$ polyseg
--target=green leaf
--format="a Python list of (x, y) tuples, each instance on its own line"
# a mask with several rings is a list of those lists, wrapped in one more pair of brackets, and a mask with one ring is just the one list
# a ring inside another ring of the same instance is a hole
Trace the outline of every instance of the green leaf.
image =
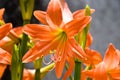
[(11, 77), (12, 79), (10, 80), (18, 80), (18, 74), (19, 76), (18, 71), (18, 66), (19, 60), (18, 62), (19, 59), (17, 46), (15, 44), (14, 46), (12, 56), (12, 58), (11, 67), (12, 65), (11, 70)]

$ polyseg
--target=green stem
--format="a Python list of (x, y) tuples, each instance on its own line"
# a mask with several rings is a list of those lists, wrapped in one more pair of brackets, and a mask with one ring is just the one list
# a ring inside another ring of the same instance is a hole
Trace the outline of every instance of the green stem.
[[(83, 29), (82, 34), (80, 34), (80, 32), (78, 34), (76, 39), (79, 39), (77, 40), (78, 42), (82, 48), (85, 49), (85, 46), (86, 46), (86, 41), (87, 41), (87, 34), (90, 27), (90, 23)], [(81, 72), (82, 70), (81, 70), (81, 67), (82, 67), (82, 62), (78, 60), (75, 60), (75, 74), (74, 74), (74, 80), (81, 80)], [(90, 7), (88, 5), (86, 5), (86, 11), (85, 11), (85, 14), (86, 16), (90, 16), (92, 14), (90, 13)], [(80, 35), (82, 35), (80, 36)]]
[(42, 65), (42, 58), (37, 59), (34, 63), (34, 67), (36, 71), (35, 70), (35, 75), (34, 80), (41, 80), (40, 76), (41, 76), (40, 70)]
[(75, 69), (74, 80), (80, 80), (81, 79), (81, 75), (79, 74), (81, 74), (81, 70), (82, 62), (76, 60), (75, 63)]
[(87, 36), (85, 35), (87, 35), (87, 31), (86, 28), (85, 28), (82, 33), (82, 36), (79, 41), (81, 41), (79, 43), (84, 50), (86, 45), (86, 40)]
[(35, 73), (35, 77), (34, 80), (41, 80), (40, 75), (41, 77), (40, 70), (41, 69), (36, 69)]
[(30, 20), (31, 19), (34, 6), (34, 2), (36, 1), (33, 0), (19, 0), (21, 9), (21, 13), (22, 13), (23, 20), (27, 20), (25, 19)]
[[(82, 63), (82, 62), (78, 60), (75, 60), (75, 69), (74, 80), (81, 80), (81, 73), (82, 69), (81, 71)], [(88, 24), (85, 28), (82, 33), (82, 35), (79, 39), (79, 37), (78, 38), (78, 42), (83, 49), (85, 49), (86, 44), (86, 40), (87, 36), (88, 28), (90, 24)], [(80, 35), (80, 33), (78, 33), (78, 36), (81, 36)]]
[[(87, 34), (89, 30), (90, 26), (90, 22), (83, 30), (81, 36), (79, 35), (77, 35), (81, 37), (78, 38), (79, 43), (84, 50), (86, 46), (87, 37)], [(85, 12), (85, 16), (91, 16), (90, 8), (89, 5), (86, 5)]]
[[(23, 33), (23, 35), (21, 40), (20, 49), (19, 53), (20, 52), (19, 54), (20, 60), (19, 66), (20, 64), (19, 69), (20, 70), (19, 73), (21, 77), (21, 80), (22, 80), (23, 74), (24, 64), (22, 62), (22, 58), (27, 51), (27, 46), (28, 36), (27, 35)], [(30, 23), (30, 20), (24, 20), (23, 23), (23, 25)]]
[(14, 44), (12, 56), (11, 67), (11, 80), (20, 80), (18, 77), (18, 60), (17, 56), (18, 54), (16, 50), (16, 46)]
[[(23, 57), (27, 50), (27, 45), (28, 37), (24, 32), (22, 38), (21, 42), (20, 51), (21, 57)], [(31, 23), (30, 22), (30, 20), (24, 20), (23, 23), (23, 25)]]
[[(34, 6), (34, 0), (19, 0), (20, 2), (21, 11), (23, 20), (23, 26), (27, 24), (29, 24), (31, 19)], [(23, 65), (22, 61), (22, 58), (27, 51), (27, 46), (28, 48), (27, 44), (29, 37), (28, 39), (28, 35), (27, 35), (24, 33), (23, 33), (21, 41), (19, 48), (19, 65), (18, 63), (19, 66), (18, 71), (20, 75), (20, 80), (22, 80), (23, 76), (24, 63)]]

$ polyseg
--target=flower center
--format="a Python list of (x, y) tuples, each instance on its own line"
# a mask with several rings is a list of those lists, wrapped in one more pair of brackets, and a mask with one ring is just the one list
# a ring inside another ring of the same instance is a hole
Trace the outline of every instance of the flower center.
[(57, 36), (56, 34), (57, 39), (61, 41), (62, 42), (66, 41), (67, 39), (67, 33), (63, 30), (59, 28), (57, 32)]

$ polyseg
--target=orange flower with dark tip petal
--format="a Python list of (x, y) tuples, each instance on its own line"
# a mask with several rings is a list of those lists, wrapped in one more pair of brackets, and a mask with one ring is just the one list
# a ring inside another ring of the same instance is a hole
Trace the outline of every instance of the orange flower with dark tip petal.
[(101, 62), (97, 65), (96, 66), (94, 69), (85, 71), (85, 74), (90, 77), (94, 79), (95, 80), (120, 80), (120, 75), (119, 77), (120, 73), (119, 58), (118, 59), (117, 51), (113, 45), (111, 43), (108, 48), (104, 57), (103, 61)]
[(3, 8), (4, 9), (0, 9), (0, 39), (4, 38), (4, 36), (6, 36), (11, 29), (12, 28), (12, 24), (10, 23), (5, 24), (3, 20), (3, 16), (5, 9)]
[[(82, 48), (79, 46), (74, 38), (75, 35), (80, 31), (82, 31), (85, 26), (91, 21), (91, 17), (87, 16), (88, 17), (84, 16), (83, 17), (76, 19), (70, 19), (69, 16), (67, 17), (64, 17), (63, 11), (61, 6), (62, 6), (59, 0), (51, 0), (49, 3), (46, 14), (45, 13), (41, 13), (41, 15), (45, 15), (45, 18), (47, 19), (40, 18), (42, 17), (37, 16), (37, 20), (38, 19), (44, 23), (44, 22), (48, 24), (47, 25), (31, 24), (29, 24), (25, 25), (23, 29), (24, 33), (28, 34), (29, 35), (33, 38), (35, 39), (39, 39), (39, 42), (38, 42), (27, 52), (23, 58), (23, 62), (30, 62), (35, 60), (39, 58), (48, 54), (50, 50), (55, 50), (55, 53), (53, 59), (55, 63), (55, 69), (57, 77), (58, 78), (60, 78), (66, 62), (68, 62), (70, 66), (63, 79), (66, 80), (67, 77), (72, 73), (74, 66), (74, 58), (77, 58), (81, 60), (84, 60), (86, 56)], [(69, 21), (67, 21), (65, 20), (69, 19)], [(33, 13), (36, 14), (36, 13), (37, 12)], [(66, 19), (64, 18), (68, 18)]]

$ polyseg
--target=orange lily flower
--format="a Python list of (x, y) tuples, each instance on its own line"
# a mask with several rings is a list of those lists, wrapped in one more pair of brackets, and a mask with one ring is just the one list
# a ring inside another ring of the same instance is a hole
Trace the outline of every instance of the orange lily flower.
[(117, 50), (115, 48), (112, 44), (110, 44), (108, 49), (107, 49), (106, 53), (102, 62), (97, 65), (96, 66), (94, 69), (85, 71), (86, 75), (94, 79), (95, 80), (120, 80), (120, 75), (119, 77), (120, 73), (119, 60), (117, 53)]
[[(74, 34), (75, 35), (80, 31), (82, 31), (85, 26), (91, 21), (91, 17), (88, 17), (84, 16), (80, 18), (76, 19), (71, 18), (71, 20), (68, 15), (67, 19), (63, 18), (63, 11), (61, 7), (61, 4), (59, 0), (51, 0), (49, 3), (48, 8), (46, 13), (40, 11), (41, 14), (40, 15), (43, 15), (42, 19), (41, 18), (38, 14), (37, 19), (43, 22), (41, 23), (44, 23), (48, 25), (30, 24), (25, 25), (23, 29), (25, 33), (29, 35), (34, 38), (39, 39), (39, 42), (36, 43), (35, 46), (28, 51), (23, 58), (24, 63), (25, 62), (28, 62), (33, 61), (45, 55), (49, 54), (49, 51), (52, 50), (56, 50), (56, 53), (55, 53), (53, 58), (55, 62), (55, 69), (57, 77), (58, 78), (60, 78), (66, 61), (68, 62), (70, 66), (68, 71), (66, 73), (64, 77), (64, 80), (71, 74), (74, 67), (74, 58), (77, 58), (81, 60), (85, 59), (85, 54), (81, 47), (78, 45), (74, 38)], [(69, 22), (64, 20), (66, 20), (69, 19)], [(43, 20), (43, 18), (44, 18), (46, 19)], [(33, 13), (36, 14), (36, 13), (37, 12)]]
[[(63, 22), (68, 22), (72, 19), (80, 18), (84, 16), (85, 16), (85, 9), (78, 10), (76, 11), (72, 14), (68, 7), (67, 2), (66, 4), (65, 0), (61, 0), (62, 8), (63, 19), (64, 17), (63, 21), (64, 20)], [(88, 60), (83, 62), (88, 65), (88, 64), (91, 65), (92, 60), (93, 62), (94, 64), (95, 60), (94, 61), (95, 58), (96, 55), (97, 59), (96, 57), (97, 61), (99, 60), (99, 63), (102, 59), (101, 56), (98, 52), (94, 50), (95, 51), (91, 50), (91, 52), (89, 48), (89, 52), (91, 53), (88, 53), (88, 50), (86, 54), (90, 57), (88, 58), (90, 59), (86, 59)], [(46, 18), (45, 15), (46, 17), (46, 12), (38, 10), (33, 12), (35, 13), (34, 14), (37, 19), (44, 24), (49, 24), (46, 22)], [(89, 47), (92, 43), (93, 38), (92, 37), (90, 33), (88, 31), (87, 38), (86, 47)], [(95, 12), (95, 10), (93, 9), (91, 9), (91, 14)], [(91, 58), (90, 56), (92, 55), (92, 56), (94, 55), (94, 57), (93, 56), (94, 59), (92, 59)]]

